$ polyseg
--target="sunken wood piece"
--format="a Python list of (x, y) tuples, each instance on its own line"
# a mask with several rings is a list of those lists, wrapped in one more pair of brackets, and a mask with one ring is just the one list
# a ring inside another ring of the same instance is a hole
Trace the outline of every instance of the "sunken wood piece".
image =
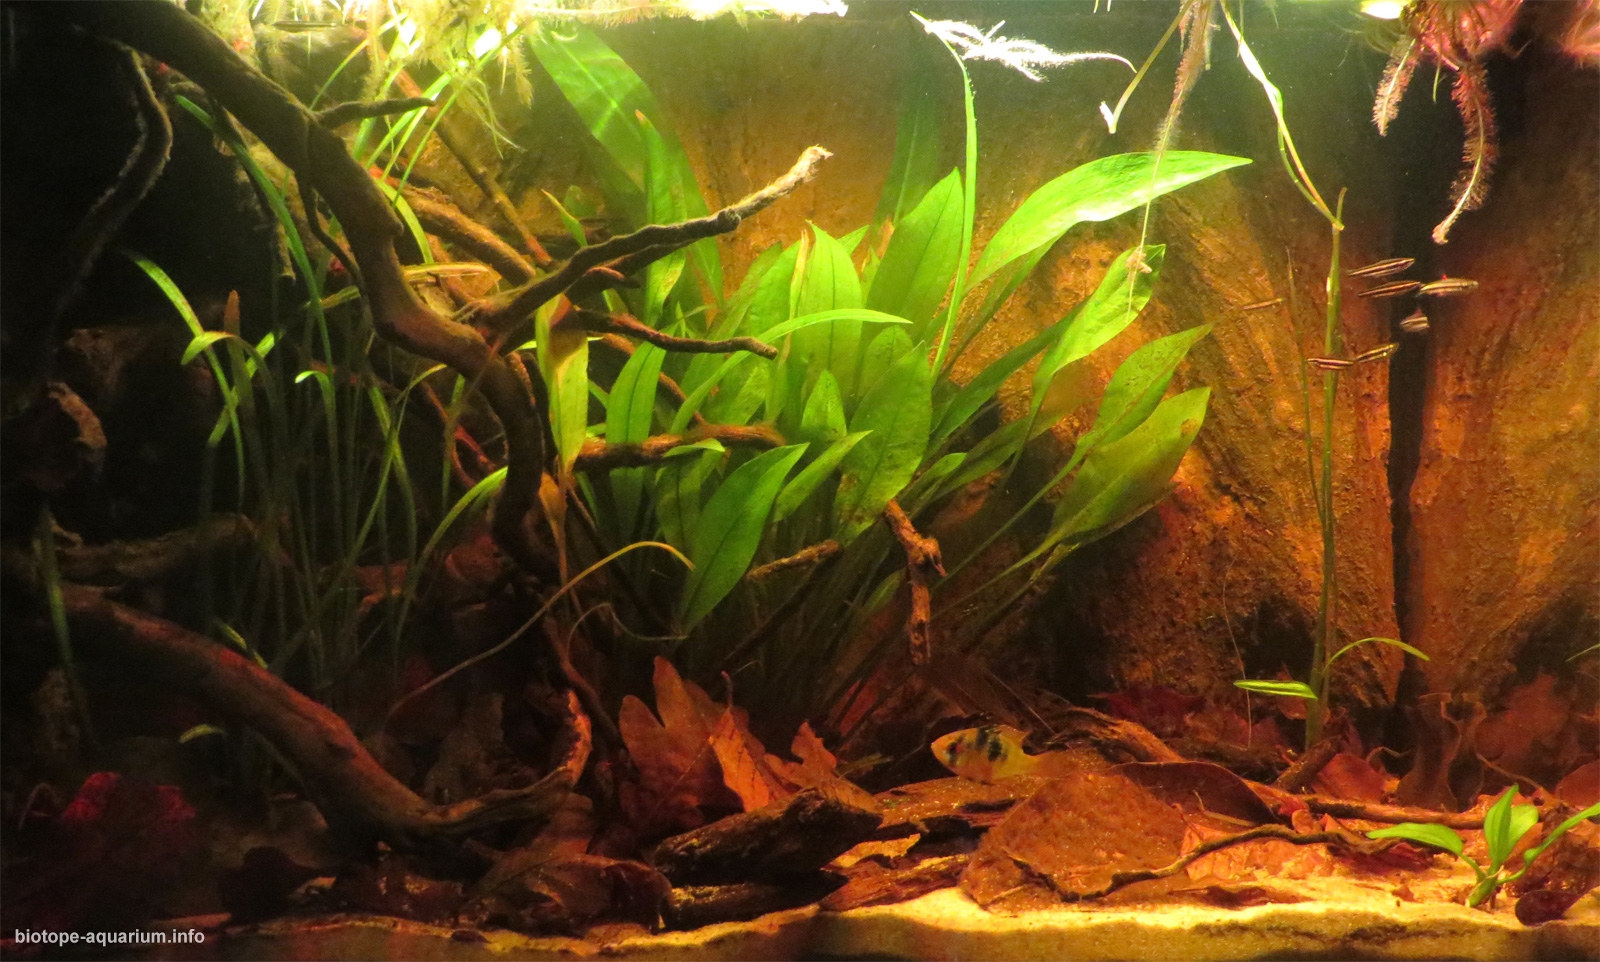
[(109, 600), (100, 590), (68, 584), (62, 586), (63, 605), (76, 643), (97, 645), (110, 655), (134, 659), (157, 670), (164, 685), (194, 696), (222, 716), (257, 730), (294, 764), (310, 797), (336, 831), (359, 840), (384, 840), (395, 847), (448, 858), (468, 835), (504, 823), (547, 819), (570, 791), (589, 752), (588, 726), (573, 697), (568, 707), (574, 723), (562, 762), (546, 777), (526, 788), (496, 791), (451, 805), (431, 805), (392, 776), (369, 754), (342, 718), (247, 658), (167, 620)]
[[(556, 271), (502, 298), (486, 299), (474, 323), (503, 335), (524, 323), (539, 306), (566, 292), (575, 302), (615, 284), (615, 279), (593, 279), (593, 275), (613, 275), (641, 269), (650, 262), (697, 241), (733, 231), (748, 217), (755, 215), (813, 178), (821, 162), (832, 155), (819, 145), (806, 148), (788, 172), (758, 191), (712, 214), (670, 225), (650, 225), (580, 250)], [(607, 270), (607, 263), (622, 262), (617, 270)]]
[(817, 872), (801, 878), (787, 880), (782, 884), (755, 882), (673, 888), (662, 907), (662, 919), (668, 929), (691, 929), (722, 922), (747, 921), (769, 913), (798, 907), (818, 900), (838, 887), (840, 878), (827, 873)]
[(1273, 787), (1288, 792), (1298, 792), (1304, 789), (1320, 772), (1339, 751), (1339, 740), (1326, 736), (1306, 751), (1273, 782)]
[(908, 901), (936, 890), (956, 886), (970, 858), (966, 853), (926, 859), (909, 868), (857, 876), (821, 901), (821, 908), (826, 911), (841, 912), (862, 907)]
[(1057, 735), (1051, 739), (1052, 747), (1086, 743), (1114, 762), (1129, 761), (1154, 762), (1181, 761), (1186, 760), (1143, 726), (1131, 721), (1113, 718), (1092, 709), (1075, 707), (1063, 713)]
[(222, 514), (209, 517), (199, 525), (145, 540), (115, 541), (97, 545), (63, 545), (56, 550), (61, 577), (72, 582), (107, 586), (156, 581), (175, 571), (199, 563), (214, 552), (239, 550), (258, 543), (258, 533), (254, 524), (245, 516)]
[(1381, 804), (1311, 795), (1302, 797), (1312, 812), (1342, 818), (1351, 818), (1390, 823), (1412, 822), (1433, 823), (1456, 829), (1482, 829), (1483, 815), (1445, 812), (1424, 808)]
[(473, 220), (436, 190), (407, 187), (402, 192), (424, 230), (453, 244), (466, 253), (482, 261), (508, 281), (515, 284), (525, 283), (535, 276), (534, 267), (517, 251), (488, 228)]
[[(460, 112), (439, 108), (435, 130), (439, 139), (501, 216), (519, 236), (527, 250), (541, 267), (549, 267), (554, 261), (531, 231), (522, 217), (503, 190), (493, 172), (478, 160), (466, 144), (467, 132), (463, 129), (464, 115)], [(398, 87), (410, 97), (420, 96), (422, 92), (407, 71), (401, 71), (396, 78)]]
[(929, 663), (932, 655), (930, 582), (945, 575), (939, 543), (934, 538), (920, 534), (896, 500), (890, 499), (882, 513), (891, 532), (900, 544), (906, 557), (907, 577), (911, 594), (911, 610), (905, 625), (912, 663), (919, 668)]
[(61, 316), (71, 304), (105, 246), (158, 180), (170, 157), (174, 129), (135, 52), (124, 50), (119, 52), (119, 64), (131, 88), (137, 132), (133, 147), (115, 181), (94, 204), (68, 239), (65, 247), (66, 259), (54, 311), (56, 317)]
[(384, 339), (412, 353), (450, 366), (480, 389), (504, 428), (508, 471), (492, 525), (497, 543), (525, 569), (554, 580), (558, 575), (553, 564), (532, 545), (522, 521), (533, 506), (546, 459), (543, 433), (532, 399), (511, 370), (477, 331), (448, 319), (426, 305), (405, 278), (395, 244), (405, 231), (379, 187), (348, 151), (342, 139), (288, 92), (239, 57), (226, 42), (179, 6), (159, 0), (114, 3), (107, 0), (65, 0), (40, 9), (163, 60), (205, 90), (326, 201), (343, 228), (371, 310), (374, 328)]
[(744, 336), (715, 340), (677, 337), (651, 328), (626, 313), (609, 314), (604, 312), (579, 309), (574, 314), (579, 323), (590, 333), (623, 335), (646, 341), (666, 351), (685, 353), (728, 353), (740, 351), (750, 352), (769, 360), (777, 358), (778, 349), (753, 337)]
[(871, 796), (840, 778), (811, 787), (757, 810), (732, 816), (661, 842), (650, 854), (651, 863), (677, 885), (782, 880), (815, 872), (852, 847), (871, 836), (881, 822), (881, 811)]

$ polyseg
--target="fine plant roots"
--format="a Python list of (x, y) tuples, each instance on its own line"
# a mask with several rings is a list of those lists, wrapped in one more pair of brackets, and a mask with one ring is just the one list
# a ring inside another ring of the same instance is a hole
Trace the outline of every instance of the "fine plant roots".
[(340, 717), (246, 657), (171, 622), (108, 599), (100, 590), (63, 584), (62, 595), (67, 618), (76, 636), (108, 645), (109, 652), (158, 668), (164, 684), (193, 695), (217, 712), (262, 734), (291, 762), (312, 799), (335, 830), (425, 854), (448, 857), (466, 836), (502, 823), (543, 820), (556, 810), (577, 780), (590, 752), (589, 722), (570, 692), (567, 706), (569, 737), (562, 761), (546, 777), (526, 788), (492, 791), (480, 797), (448, 805), (429, 804), (392, 776), (373, 758)]

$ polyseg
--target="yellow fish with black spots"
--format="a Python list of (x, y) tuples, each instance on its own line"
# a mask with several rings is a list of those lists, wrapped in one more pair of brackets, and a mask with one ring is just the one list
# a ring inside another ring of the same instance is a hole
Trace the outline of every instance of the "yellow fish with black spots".
[(1022, 748), (1026, 733), (1005, 725), (991, 725), (951, 733), (936, 739), (930, 747), (940, 763), (958, 776), (984, 782), (1015, 776), (1035, 773), (1042, 758), (1028, 755)]

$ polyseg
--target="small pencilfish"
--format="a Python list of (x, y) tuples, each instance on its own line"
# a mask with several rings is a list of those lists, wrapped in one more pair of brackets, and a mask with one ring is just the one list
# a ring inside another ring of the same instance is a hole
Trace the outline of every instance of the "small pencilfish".
[(1386, 358), (1394, 354), (1398, 349), (1399, 345), (1395, 342), (1388, 342), (1358, 354), (1352, 361), (1357, 364)]
[(984, 782), (1033, 772), (1039, 763), (1039, 757), (1027, 755), (1022, 746), (1025, 733), (1009, 726), (991, 725), (947, 734), (934, 741), (931, 748), (936, 757), (945, 767), (958, 776)]
[(1403, 257), (1382, 260), (1347, 272), (1351, 277), (1370, 278), (1382, 278), (1403, 272), (1415, 264), (1415, 258)]
[(1399, 322), (1399, 329), (1405, 333), (1426, 333), (1429, 329), (1429, 320), (1424, 312), (1419, 309)]
[(1370, 298), (1385, 298), (1402, 296), (1418, 290), (1422, 287), (1422, 282), (1413, 280), (1402, 280), (1388, 283), (1359, 292), (1359, 296)]
[(1351, 358), (1313, 357), (1307, 359), (1306, 363), (1311, 366), (1320, 370), (1326, 370), (1330, 371), (1347, 369), (1353, 366), (1355, 362)]
[(1421, 296), (1457, 296), (1469, 293), (1478, 288), (1478, 281), (1464, 278), (1451, 278), (1447, 277), (1421, 285), (1417, 292)]

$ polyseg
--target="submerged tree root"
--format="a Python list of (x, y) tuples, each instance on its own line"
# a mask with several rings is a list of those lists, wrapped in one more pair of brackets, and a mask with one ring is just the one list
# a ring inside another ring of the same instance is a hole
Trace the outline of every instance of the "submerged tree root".
[(531, 787), (496, 791), (448, 806), (429, 803), (387, 772), (367, 751), (342, 718), (247, 658), (174, 623), (110, 600), (97, 589), (63, 584), (61, 597), (75, 638), (105, 646), (107, 653), (135, 659), (159, 670), (163, 683), (193, 695), (224, 717), (262, 733), (295, 766), (309, 796), (336, 830), (366, 840), (383, 840), (400, 849), (449, 858), (465, 837), (498, 824), (547, 819), (571, 790), (586, 763), (591, 746), (588, 722), (574, 696), (568, 694), (569, 739), (560, 765)]

